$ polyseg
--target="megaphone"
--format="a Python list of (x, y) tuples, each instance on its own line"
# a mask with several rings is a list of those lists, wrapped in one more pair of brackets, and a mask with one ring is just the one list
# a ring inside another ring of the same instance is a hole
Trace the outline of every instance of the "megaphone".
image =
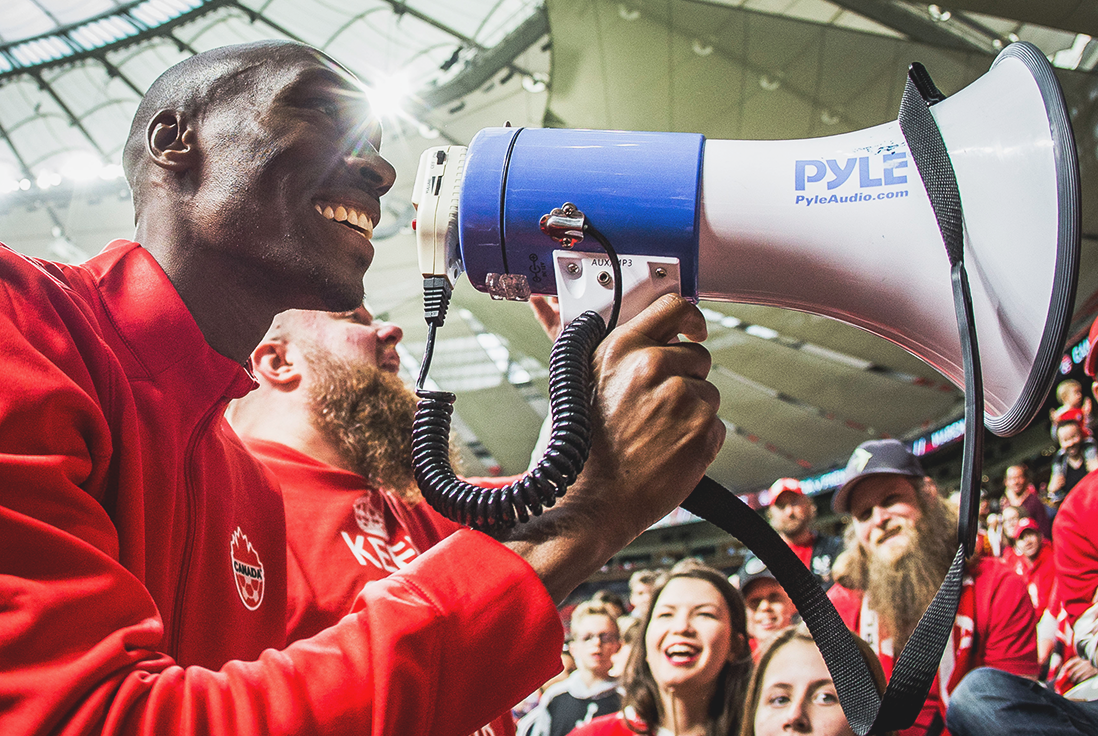
[[(422, 156), (413, 198), (429, 332), (417, 393), (421, 398), (413, 431), (413, 462), (423, 495), (442, 514), (485, 530), (513, 524), (552, 505), (579, 473), (589, 448), (586, 397), (573, 387), (590, 384), (590, 357), (604, 326), (595, 311), (626, 319), (668, 290), (692, 298), (779, 306), (836, 318), (893, 341), (937, 369), (966, 392), (965, 428), (984, 426), (1005, 437), (1020, 431), (1034, 417), (1052, 383), (1072, 314), (1079, 259), (1079, 176), (1074, 141), (1059, 85), (1046, 58), (1032, 45), (1017, 42), (1000, 53), (987, 74), (949, 99), (940, 94), (920, 65), (913, 65), (897, 122), (838, 136), (794, 141), (708, 141), (699, 135), (644, 132), (500, 128), (481, 131), (468, 146), (431, 149)], [(483, 490), (457, 479), (447, 461), (452, 393), (422, 390), (435, 339), (453, 283), (462, 272), (494, 298), (526, 299), (533, 293), (559, 295), (563, 320), (576, 319), (559, 337), (549, 364), (554, 427), (548, 451), (535, 469), (503, 490)], [(831, 672), (851, 727), (859, 734), (902, 729), (913, 723), (929, 691), (956, 614), (966, 558), (975, 543), (982, 432), (966, 436), (957, 553), (941, 588), (896, 663), (893, 678), (882, 699), (850, 634), (814, 578), (766, 522), (730, 493), (705, 477), (682, 505), (737, 537), (773, 570), (810, 627)]]
[[(827, 316), (859, 327), (898, 344), (963, 388), (964, 378), (947, 258), (930, 200), (898, 122), (816, 139), (776, 141), (707, 140), (696, 134), (591, 130), (491, 128), (478, 133), (467, 149), (454, 146), (428, 150), (422, 157), (414, 195), (423, 273), (455, 279), (464, 270), (473, 286), (498, 298), (524, 299), (532, 293), (559, 296), (565, 322), (585, 309), (609, 310), (614, 277), (605, 251), (583, 238), (582, 220), (593, 223), (616, 248), (625, 293), (622, 320), (670, 290), (690, 298), (777, 306)], [(1079, 255), (1079, 184), (1075, 145), (1060, 89), (1046, 58), (1032, 45), (1018, 42), (1002, 50), (985, 76), (930, 108), (955, 171), (964, 217), (964, 248), (983, 363), (987, 428), (1003, 437), (1019, 432), (1034, 417), (1052, 384), (1072, 314)]]

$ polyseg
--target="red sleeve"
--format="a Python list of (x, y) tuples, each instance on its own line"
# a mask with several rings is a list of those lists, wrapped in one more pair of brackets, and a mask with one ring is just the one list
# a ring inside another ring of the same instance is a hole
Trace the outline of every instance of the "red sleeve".
[(980, 664), (1030, 678), (1036, 676), (1038, 668), (1035, 612), (1023, 580), (996, 560), (983, 557), (980, 562), (982, 569), (977, 584), (977, 625), (980, 638)]
[[(180, 666), (159, 651), (166, 647), (163, 621), (142, 581), (145, 558), (119, 549), (119, 529), (108, 514), (123, 493), (148, 493), (146, 502), (155, 503), (155, 489), (145, 489), (132, 478), (119, 478), (118, 455), (135, 452), (112, 434), (126, 417), (103, 414), (115, 378), (104, 367), (84, 362), (50, 300), (62, 291), (57, 289), (37, 300), (33, 294), (12, 307), (19, 294), (5, 275), (0, 288), (0, 472), (0, 734), (61, 733), (142, 734), (389, 734), (432, 733), (465, 736), (528, 694), (559, 670), (563, 631), (554, 605), (530, 566), (507, 548), (477, 532), (461, 531), (412, 563), (406, 570), (366, 587), (356, 602), (356, 612), (321, 634), (280, 651), (267, 650), (255, 662), (230, 661), (217, 670)], [(214, 611), (208, 636), (242, 636), (248, 632), (218, 630)], [(81, 333), (88, 355), (95, 351), (94, 329)], [(144, 545), (159, 544), (158, 530), (149, 530)], [(25, 335), (35, 333), (37, 346), (30, 346)], [(30, 324), (14, 324), (12, 314)]]
[(1053, 522), (1053, 549), (1058, 585), (1059, 598), (1067, 614), (1069, 626), (1093, 603), (1098, 586), (1098, 540), (1093, 534), (1094, 523), (1098, 516), (1098, 473), (1090, 473), (1074, 487), (1062, 504)]
[[(420, 557), (402, 572), (367, 585), (349, 617), (318, 635), (295, 643), (282, 652), (268, 651), (257, 663), (230, 662), (218, 672), (171, 666), (151, 677), (127, 677), (113, 706), (125, 705), (141, 713), (143, 734), (206, 732), (233, 734), (398, 734), (425, 733), (467, 736), (559, 670), (563, 635), (552, 602), (524, 560), (480, 533), (463, 530)], [(477, 560), (477, 565), (454, 564), (455, 560)]]
[(588, 722), (577, 727), (568, 733), (568, 736), (616, 736), (620, 734), (627, 734), (631, 735), (634, 733), (625, 723), (623, 716), (620, 712), (597, 717)]
[[(113, 560), (78, 539), (2, 507), (0, 511), (0, 554), (5, 574), (17, 567), (18, 577), (4, 574), (0, 598), (18, 602), (0, 611), (0, 703), (0, 733), (89, 732), (108, 734), (392, 734), (427, 733), (466, 736), (559, 671), (563, 632), (556, 609), (530, 567), (520, 557), (482, 534), (461, 531), (413, 562), (405, 571), (366, 586), (356, 603), (356, 612), (312, 639), (302, 640), (282, 651), (268, 650), (255, 662), (228, 662), (218, 671), (179, 666), (157, 651), (164, 630), (156, 610), (141, 584)], [(56, 573), (67, 568), (63, 581)]]

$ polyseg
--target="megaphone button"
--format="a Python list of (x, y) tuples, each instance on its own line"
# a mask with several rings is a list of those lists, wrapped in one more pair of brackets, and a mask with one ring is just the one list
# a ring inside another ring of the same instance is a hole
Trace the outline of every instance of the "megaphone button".
[(412, 231), (416, 231), (417, 226), (417, 222), (414, 218), (411, 223)]

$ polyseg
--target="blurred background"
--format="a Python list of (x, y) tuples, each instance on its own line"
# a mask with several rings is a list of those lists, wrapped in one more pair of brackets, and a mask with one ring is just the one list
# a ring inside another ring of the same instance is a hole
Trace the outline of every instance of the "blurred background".
[[(944, 93), (954, 93), (986, 72), (998, 51), (1016, 39), (1034, 43), (1053, 63), (1067, 98), (1082, 168), (1083, 254), (1076, 312), (1060, 376), (1081, 378), (1079, 344), (1098, 309), (1098, 39), (1098, 4), (1072, 0), (963, 0), (941, 5), (894, 0), (419, 0), (6, 0), (0, 19), (0, 242), (29, 255), (76, 263), (98, 252), (110, 239), (133, 235), (133, 211), (120, 165), (121, 151), (137, 101), (156, 75), (188, 55), (226, 44), (270, 38), (291, 38), (320, 48), (361, 77), (386, 125), (382, 152), (399, 172), (374, 238), (376, 258), (365, 280), (374, 313), (404, 328), (404, 375), (416, 375), (425, 338), (409, 196), (420, 152), (432, 145), (467, 144), (481, 128), (500, 125), (696, 132), (716, 139), (789, 139), (833, 135), (895, 120), (909, 63), (922, 61)], [(817, 500), (826, 524), (828, 498), (852, 449), (867, 438), (894, 437), (910, 442), (944, 491), (958, 487), (963, 395), (931, 368), (890, 343), (823, 317), (759, 306), (703, 302), (728, 440), (709, 474), (755, 506), (766, 503), (765, 489), (779, 476), (797, 477)], [(549, 342), (524, 304), (494, 301), (462, 281), (440, 336), (430, 377), (458, 395), (456, 428), (469, 475), (513, 474), (525, 470), (546, 412)], [(605, 571), (612, 577), (633, 567), (691, 554), (737, 555), (735, 542), (681, 513), (637, 540)], [(1006, 465), (1025, 458), (1035, 465), (1037, 478), (1055, 449), (1044, 410), (1031, 427), (1011, 439), (987, 438), (984, 484), (997, 495)]]

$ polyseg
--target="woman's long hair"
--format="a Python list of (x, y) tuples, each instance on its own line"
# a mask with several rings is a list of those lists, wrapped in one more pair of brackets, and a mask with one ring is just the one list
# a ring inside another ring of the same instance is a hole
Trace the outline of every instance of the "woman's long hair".
[(752, 666), (746, 626), (746, 609), (741, 595), (722, 572), (696, 561), (687, 559), (677, 564), (657, 583), (625, 669), (623, 707), (629, 714), (625, 720), (630, 729), (638, 733), (655, 734), (660, 724), (660, 691), (647, 662), (646, 635), (657, 600), (669, 581), (678, 578), (692, 578), (708, 582), (720, 592), (726, 603), (730, 614), (732, 647), (741, 647), (741, 658), (725, 664), (718, 675), (715, 692), (709, 704), (707, 736), (729, 736), (737, 733), (744, 711), (743, 707), (747, 684)]
[[(778, 651), (791, 641), (800, 640), (815, 644), (814, 637), (803, 622), (782, 630), (769, 641), (759, 654), (757, 666), (751, 677), (746, 698), (744, 716), (739, 736), (755, 736), (754, 722), (762, 692), (763, 679), (770, 662)], [(871, 673), (879, 693), (883, 693), (888, 684), (880, 661), (870, 645), (857, 635), (853, 635), (856, 644)], [(894, 736), (894, 732), (887, 732), (886, 736)]]

